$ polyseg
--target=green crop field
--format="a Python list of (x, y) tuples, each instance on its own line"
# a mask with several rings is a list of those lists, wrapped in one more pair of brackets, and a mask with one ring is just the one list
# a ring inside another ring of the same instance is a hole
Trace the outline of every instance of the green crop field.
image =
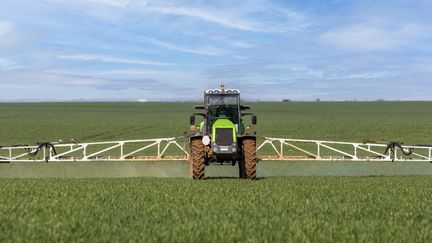
[[(237, 180), (237, 166), (210, 166), (207, 170), (208, 179), (204, 181), (191, 181), (186, 178), (188, 171), (187, 162), (95, 162), (0, 164), (0, 242), (35, 241), (41, 242), (54, 241), (154, 241), (209, 242), (244, 241), (258, 242), (293, 241), (431, 242), (432, 238), (432, 176), (432, 164), (422, 162), (280, 162), (262, 161), (258, 166), (258, 181)], [(17, 144), (33, 144), (37, 142), (75, 139), (82, 142), (179, 136), (189, 129), (188, 117), (192, 110), (192, 103), (24, 103), (20, 104), (0, 104), (0, 145)], [(432, 102), (289, 102), (285, 103), (252, 103), (253, 110), (258, 116), (257, 133), (262, 136), (333, 140), (360, 142), (364, 140), (402, 141), (408, 144), (432, 144)]]
[(0, 179), (0, 241), (77, 242), (89, 242), (100, 241), (107, 242), (132, 241), (155, 242), (281, 242), (317, 241), (332, 242), (338, 241), (385, 242), (430, 242), (432, 238), (432, 180), (428, 177), (273, 177), (252, 182), (240, 180), (224, 179), (200, 181), (166, 178), (98, 179)]
[[(40, 141), (55, 141), (60, 139), (67, 140), (72, 138), (81, 141), (98, 141), (179, 136), (189, 129), (189, 116), (193, 111), (193, 103), (42, 103), (26, 104), (0, 104), (0, 144), (18, 144), (26, 143), (33, 144)], [(390, 141), (403, 141), (407, 143), (432, 143), (432, 131), (431, 127), (432, 109), (432, 102), (288, 102), (286, 103), (250, 103), (254, 111), (258, 116), (258, 124), (256, 128), (258, 135), (311, 139), (322, 139), (360, 142), (366, 139)]]

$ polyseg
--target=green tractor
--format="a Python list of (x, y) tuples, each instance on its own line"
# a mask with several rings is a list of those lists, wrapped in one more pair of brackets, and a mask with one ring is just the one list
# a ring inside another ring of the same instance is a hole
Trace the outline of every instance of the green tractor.
[[(255, 125), (257, 121), (256, 116), (252, 113), (244, 111), (250, 110), (250, 106), (240, 105), (240, 91), (233, 89), (225, 89), (223, 83), (220, 89), (210, 89), (205, 91), (204, 96), (204, 105), (195, 106), (195, 110), (203, 110), (203, 112), (194, 113), (190, 118), (192, 134), (190, 138), (190, 177), (193, 179), (203, 179), (205, 175), (205, 166), (215, 163), (224, 164), (238, 165), (239, 169), (239, 177), (254, 180), (256, 179), (256, 165), (257, 161), (256, 152), (256, 137), (250, 125), (245, 126), (242, 119), (246, 116), (251, 116), (251, 123)], [(203, 117), (199, 126), (195, 125), (196, 116)]]

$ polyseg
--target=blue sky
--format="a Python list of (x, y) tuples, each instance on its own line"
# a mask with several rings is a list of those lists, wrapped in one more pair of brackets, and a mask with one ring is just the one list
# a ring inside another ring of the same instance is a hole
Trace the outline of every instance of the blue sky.
[(35, 1), (13, 0), (0, 0), (0, 101), (85, 100), (199, 100), (204, 89), (217, 87), (222, 80), (227, 87), (238, 88), (246, 99), (271, 100), (291, 99), (298, 100), (373, 100), (377, 99), (432, 100), (432, 1), (385, 1), (377, 0), (341, 1), (337, 0), (293, 1), (183, 1), (179, 0), (157, 1), (122, 0), (41, 0)]

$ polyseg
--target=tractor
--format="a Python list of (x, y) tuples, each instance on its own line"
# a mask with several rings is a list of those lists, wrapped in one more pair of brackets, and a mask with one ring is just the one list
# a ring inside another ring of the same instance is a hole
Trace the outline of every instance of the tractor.
[[(203, 112), (197, 112), (190, 116), (191, 134), (189, 142), (190, 144), (190, 177), (197, 180), (204, 179), (205, 175), (205, 167), (213, 163), (224, 164), (238, 165), (239, 171), (239, 178), (255, 180), (257, 159), (256, 154), (256, 137), (251, 125), (244, 125), (244, 118), (249, 115), (254, 126), (257, 122), (257, 118), (253, 113), (247, 112), (251, 107), (240, 104), (240, 94), (239, 90), (233, 89), (226, 89), (222, 83), (220, 89), (209, 89), (204, 92), (204, 104), (195, 106), (195, 110), (199, 110)], [(201, 122), (196, 126), (196, 117), (201, 117)]]

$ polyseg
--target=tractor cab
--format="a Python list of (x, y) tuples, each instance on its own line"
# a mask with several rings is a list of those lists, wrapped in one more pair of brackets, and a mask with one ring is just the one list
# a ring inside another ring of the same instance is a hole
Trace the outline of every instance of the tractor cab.
[(240, 105), (240, 94), (238, 90), (226, 90), (223, 89), (219, 90), (206, 90), (204, 97), (204, 103), (207, 108), (207, 118), (205, 122), (206, 130), (212, 135), (212, 130), (211, 128), (216, 121), (220, 119), (225, 119), (231, 121), (236, 127), (237, 130), (241, 122)]
[(195, 116), (200, 116), (204, 119), (199, 123), (199, 130), (202, 134), (212, 136), (214, 137), (215, 124), (223, 122), (225, 125), (230, 124), (232, 125), (236, 134), (244, 134), (246, 129), (242, 117), (248, 115), (252, 115), (252, 124), (256, 124), (256, 115), (243, 111), (250, 110), (250, 106), (240, 105), (240, 91), (236, 89), (225, 89), (223, 83), (220, 89), (209, 89), (204, 92), (204, 105), (195, 106), (195, 109), (200, 110), (205, 110), (205, 113), (195, 113), (191, 116), (190, 125), (195, 124)]

